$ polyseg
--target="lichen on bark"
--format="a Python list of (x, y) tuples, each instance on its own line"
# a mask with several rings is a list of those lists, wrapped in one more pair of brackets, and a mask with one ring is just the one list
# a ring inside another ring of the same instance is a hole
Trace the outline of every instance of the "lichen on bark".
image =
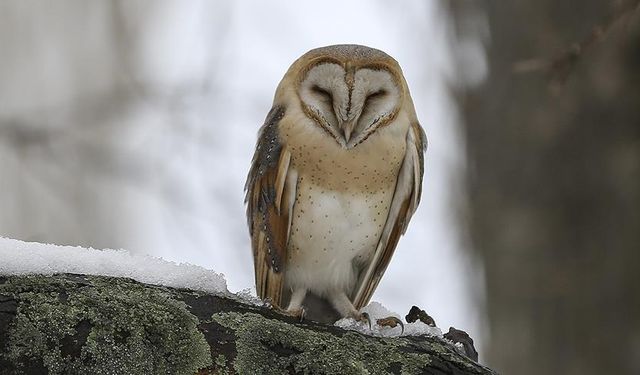
[(399, 338), (384, 340), (371, 340), (361, 334), (353, 332), (346, 332), (340, 337), (327, 332), (317, 332), (305, 330), (280, 321), (267, 319), (258, 314), (229, 312), (214, 314), (213, 320), (235, 331), (237, 354), (234, 363), (235, 370), (239, 373), (251, 373), (288, 374), (291, 369), (296, 373), (357, 374), (369, 373), (376, 374), (392, 372), (390, 367), (396, 367), (403, 373), (418, 373), (430, 364), (431, 356), (425, 353), (403, 353), (401, 348), (409, 344), (405, 339)]
[(302, 322), (279, 314), (264, 306), (253, 305), (230, 295), (221, 295), (142, 284), (131, 279), (77, 275), (54, 275), (50, 276), (18, 276), (0, 277), (0, 374), (234, 374), (338, 373), (343, 374), (493, 374), (490, 370), (463, 356), (442, 339), (427, 336), (390, 338), (373, 337), (331, 326), (308, 321)]
[(6, 351), (1, 355), (5, 361), (11, 363), (12, 371), (21, 372), (41, 368), (51, 374), (114, 374), (126, 369), (128, 374), (194, 374), (197, 369), (211, 365), (210, 349), (203, 335), (197, 328), (198, 321), (187, 309), (186, 305), (172, 298), (170, 293), (159, 288), (150, 288), (124, 279), (83, 276), (68, 276), (64, 278), (55, 278), (43, 276), (10, 277), (0, 288), (0, 295), (15, 297), (19, 304), (7, 338)]

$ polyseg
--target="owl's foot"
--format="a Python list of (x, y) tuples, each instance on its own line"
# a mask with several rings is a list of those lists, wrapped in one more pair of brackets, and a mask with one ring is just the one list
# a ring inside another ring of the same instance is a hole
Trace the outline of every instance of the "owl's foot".
[(282, 314), (290, 316), (296, 318), (301, 322), (303, 321), (306, 315), (306, 310), (302, 304), (306, 296), (307, 290), (303, 288), (298, 288), (293, 291), (287, 309), (281, 311)]
[(306, 315), (306, 310), (302, 305), (300, 308), (286, 311), (285, 314), (299, 319), (300, 322), (304, 321), (304, 319)]
[(290, 309), (283, 309), (275, 305), (272, 305), (272, 308), (277, 312), (283, 315), (284, 315), (298, 319), (301, 323), (304, 319), (306, 315), (306, 309), (302, 306), (298, 308)]
[(404, 326), (401, 320), (396, 317), (392, 316), (390, 316), (385, 318), (377, 319), (376, 322), (378, 325), (387, 327), (394, 328), (400, 325), (401, 329), (401, 336), (404, 332)]

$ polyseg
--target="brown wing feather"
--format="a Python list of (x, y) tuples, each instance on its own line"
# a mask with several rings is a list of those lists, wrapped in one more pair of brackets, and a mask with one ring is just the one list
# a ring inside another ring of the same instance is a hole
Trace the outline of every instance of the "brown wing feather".
[(247, 213), (248, 223), (252, 239), (257, 294), (261, 299), (269, 298), (273, 304), (281, 306), (282, 301), (283, 273), (290, 222), (290, 207), (293, 202), (287, 191), (287, 177), (289, 169), (290, 153), (279, 141), (278, 132), (278, 125), (284, 114), (284, 107), (274, 107), (270, 112), (263, 126), (260, 130), (255, 152), (245, 188), (246, 192)]
[(367, 304), (372, 296), (388, 265), (397, 245), (399, 238), (405, 231), (411, 217), (417, 208), (421, 194), (422, 177), (424, 169), (424, 152), (426, 148), (426, 137), (420, 125), (416, 123), (410, 127), (407, 137), (407, 149), (404, 161), (398, 176), (396, 187), (385, 226), (371, 264), (364, 269), (354, 291), (353, 301), (355, 308), (359, 310)]

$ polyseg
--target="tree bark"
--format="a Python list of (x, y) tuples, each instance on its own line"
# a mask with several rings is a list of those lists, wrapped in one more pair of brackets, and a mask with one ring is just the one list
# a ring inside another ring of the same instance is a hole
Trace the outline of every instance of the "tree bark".
[(500, 371), (511, 374), (640, 374), (640, 284), (638, 275), (640, 232), (640, 0), (566, 2), (542, 0), (538, 1), (479, 2), (459, 1), (452, 2), (460, 39), (474, 40), (484, 34), (488, 72), (485, 82), (458, 94), (469, 161), (469, 225), (475, 249), (485, 265), (488, 321), (490, 325), (488, 363)]
[(461, 355), (454, 346), (440, 338), (426, 336), (389, 338), (373, 337), (327, 325), (311, 322), (301, 322), (279, 314), (266, 307), (249, 304), (233, 295), (221, 295), (142, 284), (131, 279), (64, 274), (51, 276), (13, 276), (0, 278), (0, 374), (221, 374), (225, 373), (262, 374), (324, 373), (329, 374), (407, 374), (494, 374), (490, 370)]

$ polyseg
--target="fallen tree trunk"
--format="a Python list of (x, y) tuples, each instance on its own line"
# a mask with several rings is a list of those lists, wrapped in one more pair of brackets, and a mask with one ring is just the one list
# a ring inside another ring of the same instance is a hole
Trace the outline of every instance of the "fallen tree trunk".
[(0, 277), (0, 374), (218, 374), (229, 373), (252, 374), (281, 374), (302, 373), (351, 374), (412, 373), (429, 374), (493, 374), (493, 372), (458, 353), (452, 345), (439, 338), (425, 336), (390, 338), (373, 337), (314, 322), (298, 322), (264, 307), (248, 304), (232, 295), (224, 296), (143, 284), (130, 279), (64, 274), (51, 276), (20, 276)]

